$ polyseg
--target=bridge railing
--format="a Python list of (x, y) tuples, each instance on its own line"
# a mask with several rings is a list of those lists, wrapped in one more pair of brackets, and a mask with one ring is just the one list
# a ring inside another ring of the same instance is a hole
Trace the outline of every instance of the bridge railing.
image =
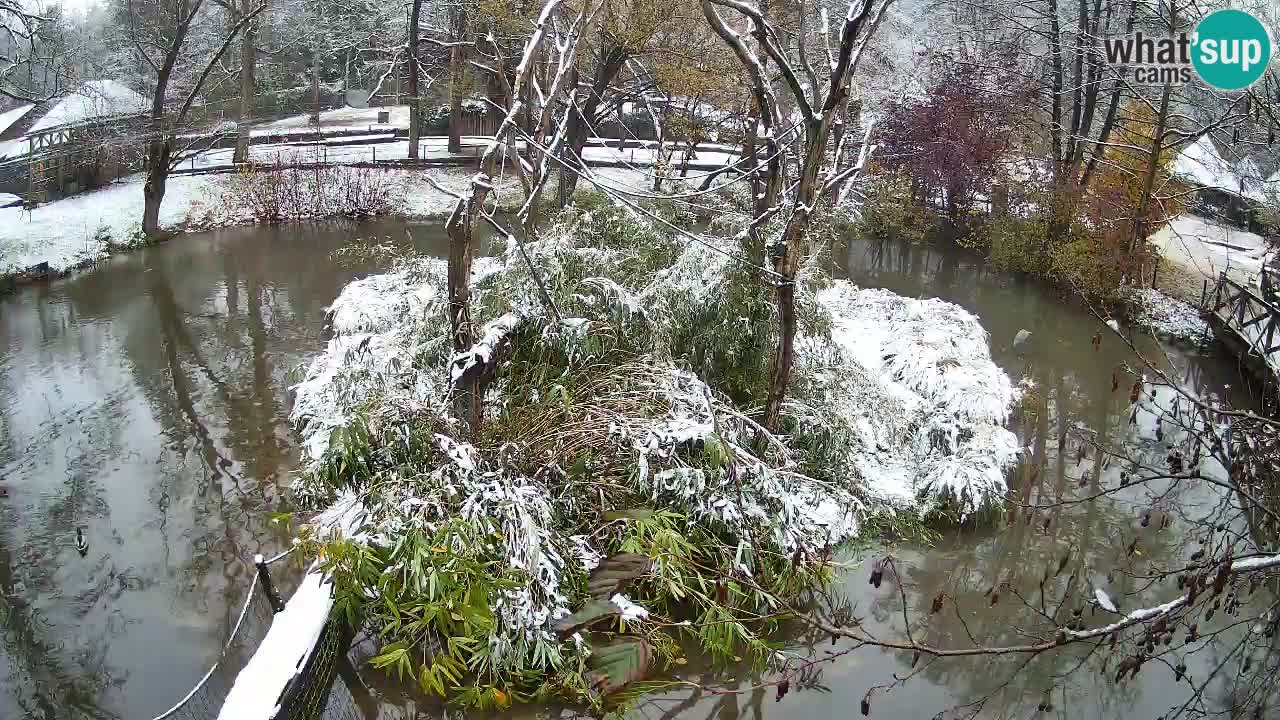
[(1280, 355), (1273, 356), (1280, 348), (1280, 309), (1257, 294), (1250, 288), (1222, 273), (1209, 300), (1207, 310), (1243, 339), (1250, 353), (1255, 353), (1267, 362), (1273, 368), (1280, 369)]

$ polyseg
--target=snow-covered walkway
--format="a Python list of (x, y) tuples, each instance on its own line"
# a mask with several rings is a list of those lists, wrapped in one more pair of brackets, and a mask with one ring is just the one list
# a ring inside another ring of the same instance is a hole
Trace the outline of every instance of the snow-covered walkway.
[(1259, 235), (1191, 214), (1185, 214), (1177, 217), (1149, 238), (1163, 258), (1207, 279), (1212, 284), (1223, 271), (1242, 284), (1255, 285), (1267, 246), (1266, 240)]
[[(249, 157), (252, 162), (263, 164), (349, 164), (406, 161), (409, 154), (409, 140), (389, 140), (390, 134), (385, 133), (360, 136), (333, 137), (314, 142), (288, 142), (250, 145)], [(656, 151), (651, 147), (628, 147), (623, 149), (598, 145), (585, 148), (582, 155), (588, 163), (599, 166), (652, 166), (655, 162)], [(419, 159), (426, 161), (460, 158), (476, 158), (489, 140), (484, 137), (468, 137), (463, 139), (463, 151), (459, 154), (448, 153), (446, 137), (426, 137), (419, 140)], [(719, 146), (696, 151), (688, 163), (691, 169), (701, 172), (718, 169), (736, 160), (739, 155)], [(231, 167), (233, 149), (225, 148), (203, 152), (182, 163), (178, 170), (197, 170)], [(679, 168), (680, 156), (678, 152), (671, 162)]]

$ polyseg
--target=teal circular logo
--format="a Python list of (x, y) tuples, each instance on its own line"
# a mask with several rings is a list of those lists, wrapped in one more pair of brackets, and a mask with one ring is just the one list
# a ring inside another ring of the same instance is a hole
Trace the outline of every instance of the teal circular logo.
[(1207, 84), (1217, 89), (1231, 91), (1245, 89), (1261, 78), (1271, 59), (1273, 50), (1271, 38), (1263, 23), (1250, 13), (1235, 9), (1222, 9), (1209, 14), (1197, 25), (1192, 41), (1192, 63), (1199, 77)]

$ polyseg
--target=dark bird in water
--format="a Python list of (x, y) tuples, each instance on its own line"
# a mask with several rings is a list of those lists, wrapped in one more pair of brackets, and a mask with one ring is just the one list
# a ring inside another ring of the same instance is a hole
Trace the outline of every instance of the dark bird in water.
[(84, 536), (81, 528), (77, 527), (76, 532), (76, 547), (81, 557), (86, 556), (88, 549), (88, 542)]

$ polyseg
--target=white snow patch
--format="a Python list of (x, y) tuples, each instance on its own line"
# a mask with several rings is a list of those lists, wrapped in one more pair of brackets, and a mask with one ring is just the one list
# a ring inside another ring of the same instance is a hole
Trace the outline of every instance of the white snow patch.
[(0, 134), (3, 134), (9, 127), (22, 118), (31, 110), (35, 107), (33, 104), (24, 104), (0, 113)]
[(1264, 200), (1261, 175), (1256, 166), (1246, 158), (1234, 163), (1227, 161), (1218, 151), (1207, 133), (1182, 150), (1174, 159), (1172, 173), (1199, 187), (1220, 189), (1256, 200)]
[(1189, 214), (1184, 214), (1176, 217), (1148, 239), (1163, 257), (1207, 278), (1212, 286), (1221, 272), (1225, 272), (1232, 278), (1245, 285), (1255, 285), (1268, 245), (1265, 239), (1259, 235)]
[(31, 126), (29, 133), (51, 128), (139, 113), (146, 110), (146, 99), (139, 93), (118, 81), (110, 80), (98, 80), (84, 83), (78, 90), (62, 98), (43, 116)]
[(520, 315), (509, 312), (486, 324), (483, 329), (483, 336), (470, 349), (455, 356), (451, 362), (450, 377), (452, 383), (456, 385), (466, 373), (478, 365), (488, 365), (505, 339), (515, 330), (522, 320)]
[[(1006, 374), (990, 358), (988, 335), (974, 316), (958, 306), (937, 299), (923, 300), (907, 298), (880, 289), (857, 289), (847, 281), (837, 281), (818, 294), (818, 301), (833, 316), (832, 341), (847, 364), (831, 368), (849, 385), (848, 390), (828, 399), (838, 415), (847, 418), (861, 441), (848, 459), (875, 497), (900, 507), (922, 500), (920, 512), (933, 508), (937, 499), (952, 498), (963, 516), (1001, 498), (1006, 490), (1004, 472), (1018, 456), (1017, 438), (1003, 427), (1019, 393)], [(803, 345), (815, 353), (813, 342)]]
[(628, 621), (642, 620), (647, 619), (649, 615), (649, 611), (643, 607), (631, 601), (625, 594), (617, 593), (610, 598), (610, 602), (619, 609), (622, 619)]
[[(41, 205), (33, 209), (13, 208), (0, 209), (0, 226), (6, 229), (0, 236), (0, 277), (47, 262), (53, 272), (62, 272), (106, 257), (110, 252), (112, 243), (126, 242), (140, 230), (143, 208), (142, 177), (135, 176), (106, 188)], [(196, 177), (177, 176), (170, 178), (160, 215), (160, 225), (170, 229), (181, 227), (190, 212), (216, 185), (216, 180), (207, 176)]]
[(1212, 334), (1208, 325), (1195, 308), (1188, 304), (1170, 297), (1154, 288), (1135, 288), (1129, 292), (1128, 299), (1134, 311), (1134, 321), (1162, 335), (1200, 342), (1208, 342), (1212, 340)]

